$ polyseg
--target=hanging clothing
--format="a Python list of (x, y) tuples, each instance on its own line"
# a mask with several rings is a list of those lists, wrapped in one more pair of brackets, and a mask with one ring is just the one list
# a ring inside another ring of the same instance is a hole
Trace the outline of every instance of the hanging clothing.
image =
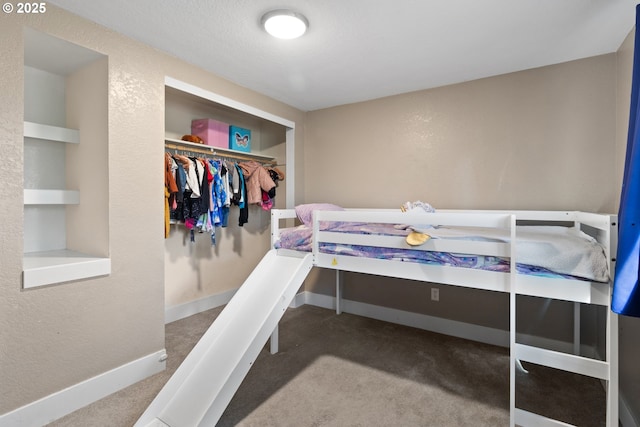
[(278, 182), (284, 180), (285, 176), (283, 172), (278, 168), (274, 166), (266, 168), (274, 182), (275, 182), (276, 186), (278, 186)]
[[(249, 204), (243, 202), (240, 207), (239, 224), (240, 228), (241, 227), (246, 223), (248, 222), (249, 218), (249, 212), (248, 208)], [(247, 191), (246, 182), (242, 176), (241, 174), (241, 182), (242, 194), (246, 194)]]
[(247, 202), (250, 204), (256, 204), (260, 205), (262, 201), (262, 191), (270, 192), (275, 190), (276, 185), (269, 173), (261, 164), (255, 161), (239, 162), (240, 167), (243, 171), (247, 190)]
[(247, 191), (246, 183), (242, 168), (241, 168), (237, 162), (235, 165), (235, 173), (238, 177), (238, 188), (239, 190), (236, 194), (234, 191), (234, 198), (231, 203), (236, 202), (240, 209), (239, 224), (241, 227), (248, 222), (249, 213), (248, 210), (248, 205), (246, 197)]
[(262, 197), (261, 206), (263, 210), (269, 210), (273, 207), (274, 201), (273, 203), (273, 199), (268, 192), (262, 191)]
[(625, 164), (618, 218), (619, 222), (617, 256), (612, 297), (612, 310), (617, 313), (630, 316), (640, 317), (640, 175), (640, 41), (640, 4), (636, 8), (636, 16), (635, 39), (630, 112)]
[(204, 174), (199, 178), (201, 179), (200, 186), (200, 205), (201, 213), (196, 223), (196, 228), (199, 233), (210, 233), (214, 230), (208, 214), (210, 207), (211, 196), (210, 195), (210, 183), (212, 179), (208, 163), (205, 159), (193, 158), (194, 162), (198, 162), (202, 169)]
[(224, 204), (227, 197), (223, 182), (221, 171), (222, 171), (222, 162), (218, 160), (209, 160), (210, 169), (212, 174), (212, 182), (210, 194), (211, 196), (211, 201), (210, 218), (214, 227), (222, 226), (223, 219), (224, 213), (223, 215)]
[(174, 161), (168, 153), (165, 153), (165, 170), (164, 174), (165, 182), (165, 206), (164, 219), (165, 227), (164, 225), (165, 233), (165, 238), (169, 236), (170, 230), (170, 217), (172, 204), (175, 204), (175, 197), (178, 192), (178, 188), (176, 182), (174, 172)]
[(211, 234), (211, 244), (216, 245), (216, 227), (227, 227), (231, 205), (239, 206), (239, 223), (240, 228), (249, 221), (249, 204), (256, 204), (267, 210), (272, 207), (278, 180), (285, 178), (281, 171), (266, 168), (256, 161), (228, 164), (224, 160), (193, 157), (176, 154), (165, 153), (165, 238), (169, 235), (171, 221), (182, 222), (190, 232), (190, 240), (195, 241), (195, 232)]
[(170, 196), (169, 190), (165, 186), (165, 199), (164, 220), (164, 232), (165, 238), (169, 237), (170, 233), (170, 206), (169, 202)]
[(174, 194), (178, 192), (178, 188), (175, 180), (174, 163), (173, 159), (169, 153), (165, 153), (165, 172), (164, 176), (165, 180), (165, 186), (169, 191), (170, 194)]
[(189, 169), (187, 172), (187, 188), (184, 193), (183, 208), (183, 214), (185, 226), (191, 231), (191, 241), (194, 241), (194, 234), (193, 229), (197, 226), (199, 218), (202, 214), (207, 213), (206, 209), (203, 209), (202, 199), (200, 195), (202, 182), (201, 178), (203, 170), (201, 165), (195, 160), (189, 159), (191, 163)]
[(244, 196), (244, 187), (242, 183), (243, 178), (242, 171), (239, 167), (237, 163), (234, 163), (232, 167), (229, 170), (230, 177), (229, 181), (231, 189), (231, 204), (241, 207), (243, 207), (245, 199)]
[(209, 191), (209, 182), (208, 176), (209, 172), (206, 163), (201, 159), (193, 157), (191, 159), (195, 166), (197, 171), (196, 175), (199, 183), (198, 190), (200, 201), (201, 207), (200, 205), (201, 212), (206, 213), (209, 209), (210, 200)]
[(231, 203), (230, 186), (229, 169), (224, 161), (222, 164), (221, 175), (223, 190), (224, 198), (222, 202), (221, 215), (221, 227), (228, 227), (228, 221), (229, 211)]
[(186, 188), (186, 172), (183, 166), (183, 164), (176, 160), (176, 158), (172, 156), (173, 162), (172, 167), (174, 171), (174, 176), (178, 190), (175, 196), (175, 203), (173, 203), (171, 207), (172, 209), (170, 215), (171, 219), (175, 221), (184, 221), (183, 209), (184, 199), (184, 195)]

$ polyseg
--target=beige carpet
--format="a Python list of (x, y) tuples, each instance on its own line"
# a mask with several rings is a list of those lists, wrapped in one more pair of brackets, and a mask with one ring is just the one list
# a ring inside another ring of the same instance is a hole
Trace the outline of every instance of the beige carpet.
[[(332, 311), (309, 306), (286, 311), (280, 330), (280, 353), (271, 356), (265, 348), (220, 420), (220, 426), (508, 426), (508, 353), (506, 349), (346, 314), (337, 315)], [(170, 324), (166, 326), (167, 370), (62, 418), (49, 426), (132, 426), (140, 415), (220, 311), (215, 309)], [(605, 400), (603, 387), (595, 380), (528, 364), (529, 374), (519, 374), (517, 380), (518, 406), (580, 426), (605, 426)]]

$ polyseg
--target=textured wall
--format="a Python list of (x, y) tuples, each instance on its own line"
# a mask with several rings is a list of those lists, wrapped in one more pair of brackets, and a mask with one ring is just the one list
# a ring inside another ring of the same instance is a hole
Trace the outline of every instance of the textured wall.
[[(35, 397), (35, 393), (23, 393), (17, 389), (22, 378), (11, 368), (22, 364), (25, 357), (28, 367), (33, 361), (30, 352), (43, 350), (36, 345), (25, 356), (25, 351), (20, 349), (28, 344), (28, 334), (24, 327), (25, 317), (22, 313), (31, 309), (35, 303), (30, 299), (26, 307), (20, 291), (22, 264), (23, 242), (22, 222), (23, 214), (23, 156), (22, 127), (24, 106), (23, 101), (23, 83), (22, 44), (20, 28), (5, 16), (0, 17), (0, 24), (3, 29), (3, 35), (0, 39), (0, 51), (3, 59), (0, 63), (0, 138), (5, 167), (0, 168), (0, 179), (6, 183), (2, 188), (2, 199), (14, 201), (7, 204), (4, 214), (7, 219), (1, 227), (0, 250), (0, 358), (0, 383), (4, 384), (0, 390), (0, 414)], [(34, 381), (33, 377), (26, 376), (26, 380)]]
[[(313, 202), (333, 202), (346, 207), (398, 207), (406, 200), (424, 200), (436, 208), (582, 210), (598, 212), (615, 212), (615, 167), (616, 55), (602, 56), (454, 85), (317, 111), (308, 113), (306, 133), (306, 175), (305, 200)], [(408, 281), (352, 274), (346, 276), (345, 298), (393, 307), (498, 328), (508, 328), (508, 299), (503, 295), (446, 286), (440, 286), (440, 303), (430, 301), (428, 286), (418, 286)], [(544, 327), (552, 338), (569, 340), (571, 328), (556, 328), (556, 324), (572, 325), (572, 312), (558, 302), (548, 306), (531, 302), (522, 309), (531, 315), (546, 314)], [(333, 295), (333, 274), (314, 272), (306, 288)]]
[[(0, 358), (0, 414), (21, 406), (164, 348), (164, 257), (162, 172), (164, 128), (164, 76), (168, 75), (299, 123), (297, 141), (301, 145), (304, 113), (231, 83), (68, 13), (48, 4), (46, 13), (36, 16), (0, 14), (0, 135), (3, 157), (1, 197), (6, 203), (3, 211), (6, 219), (0, 229)], [(27, 26), (88, 48), (108, 56), (108, 184), (109, 252), (112, 262), (112, 274), (108, 277), (68, 283), (26, 291), (21, 290), (23, 239), (22, 227), (23, 125), (23, 26)], [(254, 266), (240, 263), (236, 268), (247, 276)]]
[(610, 211), (614, 206), (612, 170), (614, 166), (613, 147), (615, 100), (615, 54), (376, 100), (310, 112), (306, 137), (311, 141), (306, 152), (306, 201), (330, 200), (347, 206), (397, 207), (402, 201), (421, 199), (441, 208), (579, 209), (594, 211)]

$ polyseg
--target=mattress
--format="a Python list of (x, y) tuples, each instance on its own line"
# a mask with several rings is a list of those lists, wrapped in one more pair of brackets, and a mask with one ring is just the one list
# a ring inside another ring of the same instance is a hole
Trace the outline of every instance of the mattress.
[[(609, 280), (608, 264), (604, 249), (596, 240), (583, 232), (574, 228), (559, 226), (517, 226), (516, 231), (516, 271), (521, 274), (604, 282)], [(508, 258), (493, 256), (432, 251), (419, 249), (382, 247), (376, 246), (320, 242), (318, 250), (322, 253), (439, 265), (503, 272), (510, 272), (510, 263)], [(459, 227), (438, 227), (418, 230), (429, 234), (432, 239), (453, 239), (463, 241), (510, 242), (510, 232), (506, 229)], [(415, 229), (404, 225), (346, 222), (322, 222), (319, 227), (323, 231), (368, 235), (405, 236)], [(276, 248), (311, 252), (313, 235), (311, 227), (304, 225), (283, 230), (275, 244)]]

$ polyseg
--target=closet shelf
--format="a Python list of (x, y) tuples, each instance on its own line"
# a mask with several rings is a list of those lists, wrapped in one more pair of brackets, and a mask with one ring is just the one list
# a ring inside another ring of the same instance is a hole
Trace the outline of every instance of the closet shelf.
[(24, 124), (24, 137), (53, 141), (78, 144), (80, 141), (80, 136), (78, 130), (48, 125), (25, 121)]
[(79, 191), (71, 190), (61, 190), (39, 189), (24, 189), (24, 205), (64, 205), (79, 204), (80, 194), (79, 196)]
[(208, 145), (189, 142), (171, 138), (165, 138), (165, 148), (168, 149), (182, 150), (202, 153), (240, 160), (255, 160), (264, 163), (275, 163), (275, 158), (270, 156), (247, 152), (210, 146)]
[(111, 262), (110, 258), (97, 257), (69, 250), (57, 250), (55, 251), (25, 253), (23, 260), (23, 288), (30, 288), (106, 275), (111, 274)]

